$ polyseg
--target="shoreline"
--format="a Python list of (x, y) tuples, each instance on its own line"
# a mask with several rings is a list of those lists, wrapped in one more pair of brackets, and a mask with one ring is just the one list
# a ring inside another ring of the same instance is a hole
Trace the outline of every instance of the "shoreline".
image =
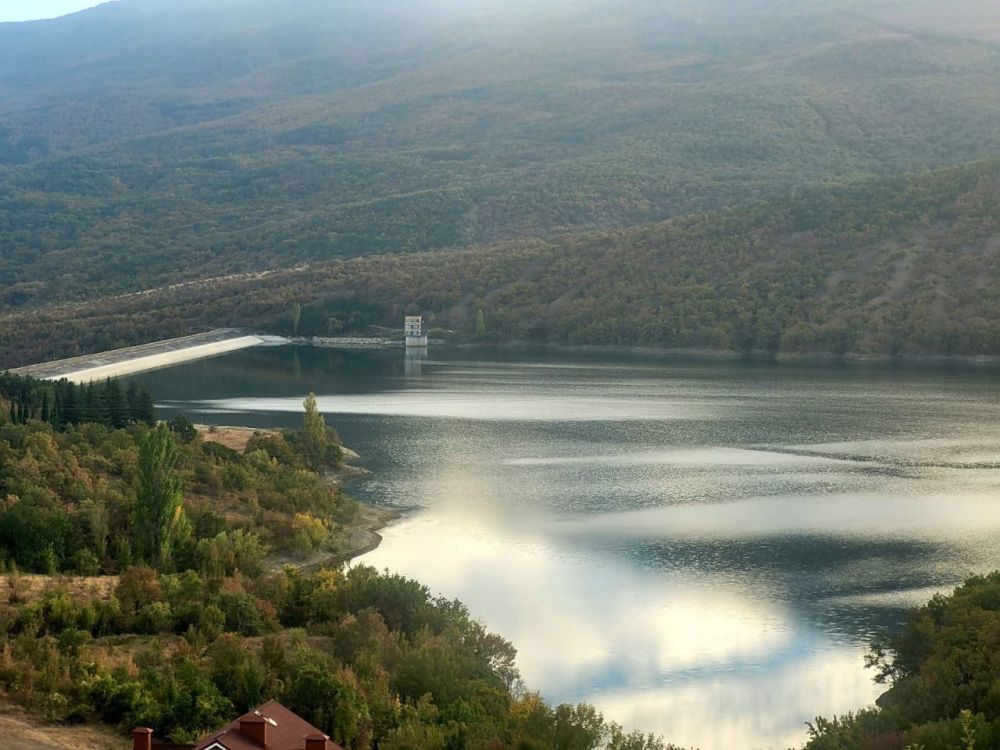
[[(317, 552), (304, 560), (287, 556), (269, 556), (268, 568), (273, 571), (279, 571), (289, 565), (304, 573), (312, 573), (324, 568), (341, 565), (377, 549), (384, 539), (379, 532), (403, 516), (397, 511), (368, 504), (349, 497), (348, 501), (355, 504), (356, 514), (349, 524), (339, 524), (338, 532), (333, 541), (340, 548), (337, 552), (329, 551)], [(254, 433), (272, 433), (276, 430), (237, 426), (212, 425), (196, 424), (195, 428), (204, 441), (217, 443), (242, 453)], [(360, 467), (352, 466), (350, 462), (360, 459), (360, 454), (342, 445), (343, 462), (338, 470), (325, 475), (325, 479), (332, 489), (340, 491), (347, 482), (364, 478), (369, 475), (368, 471)]]
[(698, 357), (723, 361), (745, 360), (755, 362), (831, 364), (836, 363), (914, 364), (927, 363), (955, 363), (979, 365), (991, 365), (1000, 364), (1000, 355), (984, 354), (901, 354), (897, 355), (854, 353), (838, 354), (834, 352), (776, 352), (758, 349), (743, 352), (725, 349), (612, 345), (574, 345), (516, 340), (496, 342), (472, 342), (464, 341), (446, 344), (457, 348), (489, 348), (504, 350), (542, 351), (587, 354), (625, 354), (640, 357)]
[(304, 574), (311, 574), (327, 568), (336, 567), (352, 561), (378, 548), (383, 541), (383, 537), (379, 532), (403, 516), (398, 512), (360, 502), (351, 498), (358, 508), (358, 515), (350, 524), (340, 526), (335, 541), (345, 543), (347, 548), (337, 552), (328, 551), (316, 553), (305, 559), (294, 558), (289, 556), (270, 556), (267, 563), (268, 570), (275, 572), (291, 567)]
[[(328, 348), (336, 339), (289, 338), (265, 333), (246, 333), (237, 329), (216, 329), (208, 332), (16, 368), (9, 372), (49, 380), (65, 379), (80, 384), (135, 374), (205, 359), (259, 346), (290, 345)], [(1000, 365), (1000, 355), (984, 354), (883, 354), (816, 352), (776, 352), (758, 349), (747, 352), (709, 348), (603, 345), (574, 345), (516, 340), (493, 342), (459, 341), (437, 343), (441, 347), (463, 349), (475, 348), (527, 352), (534, 351), (572, 354), (625, 355), (643, 358), (687, 357), (729, 362), (741, 360), (762, 363), (844, 364), (851, 363), (896, 365), (917, 364), (956, 364), (987, 366)], [(333, 347), (349, 349), (396, 349), (394, 342), (375, 345)]]
[[(347, 495), (348, 502), (354, 503), (357, 512), (349, 524), (341, 524), (335, 542), (338, 546), (343, 545), (341, 551), (322, 553), (320, 558), (296, 565), (304, 573), (316, 572), (326, 567), (335, 567), (349, 562), (377, 549), (383, 541), (383, 536), (379, 533), (393, 522), (402, 518), (402, 514), (395, 510), (368, 504)], [(351, 465), (352, 461), (360, 460), (360, 454), (345, 446), (341, 446), (343, 458), (339, 469), (327, 475), (328, 482), (340, 492), (347, 483), (365, 478), (371, 474), (368, 470)]]

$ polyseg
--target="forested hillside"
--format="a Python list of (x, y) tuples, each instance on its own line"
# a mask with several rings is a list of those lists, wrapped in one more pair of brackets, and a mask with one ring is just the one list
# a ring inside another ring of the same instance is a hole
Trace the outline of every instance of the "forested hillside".
[[(903, 174), (1000, 154), (1000, 57), (992, 2), (972, 0), (946, 6), (921, 0), (862, 2), (583, 0), (461, 3), (445, 0), (355, 2), (308, 0), (123, 0), (57, 21), (0, 25), (0, 310), (96, 297), (220, 274), (282, 268), (341, 257), (432, 250), (537, 238), (557, 250), (581, 241), (578, 232), (626, 228), (695, 213), (711, 214), (766, 200), (791, 198), (815, 187)], [(621, 247), (612, 238), (608, 258), (588, 243), (577, 263), (619, 279)], [(567, 337), (597, 341), (610, 337), (578, 330)], [(514, 330), (526, 307), (499, 323)]]
[(247, 326), (282, 334), (292, 334), (291, 310), (300, 304), (299, 334), (324, 335), (365, 332), (371, 323), (397, 327), (404, 313), (423, 312), (432, 326), (462, 340), (521, 340), (551, 343), (875, 354), (1000, 354), (1000, 162), (992, 161), (929, 173), (916, 178), (877, 180), (863, 185), (804, 192), (795, 199), (631, 229), (574, 234), (548, 240), (526, 240), (460, 250), (384, 256), (327, 262), (270, 274), (222, 279), (89, 303), (70, 304), (0, 316), (0, 366), (11, 366), (188, 333), (204, 326)]

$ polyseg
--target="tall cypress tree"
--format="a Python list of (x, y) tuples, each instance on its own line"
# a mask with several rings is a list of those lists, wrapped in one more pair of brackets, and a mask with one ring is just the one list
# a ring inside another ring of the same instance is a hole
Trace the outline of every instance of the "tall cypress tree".
[(53, 389), (53, 402), (51, 412), (51, 422), (56, 429), (60, 430), (66, 425), (63, 421), (63, 398), (64, 390), (58, 382)]
[(116, 428), (121, 428), (126, 426), (129, 421), (128, 405), (126, 400), (126, 396), (121, 385), (117, 380), (113, 380), (109, 378), (106, 382), (104, 388), (105, 395), (104, 398), (106, 404), (110, 426)]
[(94, 405), (95, 396), (93, 382), (81, 387), (80, 390), (81, 395), (80, 418), (80, 423), (90, 422), (94, 421), (95, 410)]
[(108, 413), (106, 394), (106, 390), (103, 385), (92, 382), (86, 386), (85, 393), (85, 407), (83, 417), (84, 421), (107, 425), (110, 424), (110, 417)]
[(139, 387), (135, 381), (131, 381), (126, 390), (126, 400), (128, 411), (130, 421), (134, 422), (143, 421), (139, 415), (139, 402), (140, 396)]
[(49, 391), (47, 389), (42, 391), (42, 397), (40, 415), (40, 419), (45, 422), (51, 422), (52, 420)]
[(155, 426), (157, 421), (155, 411), (155, 406), (152, 395), (146, 388), (141, 388), (138, 395), (136, 412), (134, 418), (135, 420), (151, 426)]
[(68, 381), (61, 382), (63, 392), (60, 409), (60, 421), (63, 426), (77, 424), (81, 421), (80, 400), (80, 390), (75, 384)]

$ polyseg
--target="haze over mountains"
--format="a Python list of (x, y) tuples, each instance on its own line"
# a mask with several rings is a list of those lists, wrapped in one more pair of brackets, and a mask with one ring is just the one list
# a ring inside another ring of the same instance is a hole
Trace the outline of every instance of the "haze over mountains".
[[(903, 189), (897, 177), (1000, 155), (1000, 14), (989, 0), (966, 0), (953, 6), (923, 0), (745, 1), (561, 0), (546, 3), (442, 0), (353, 2), (233, 0), (124, 0), (61, 19), (0, 27), (0, 307), (15, 315), (55, 301), (82, 300), (234, 272), (280, 269), (352, 256), (433, 250), (532, 239), (590, 246), (586, 262), (613, 287), (623, 265), (618, 230), (694, 214), (721, 215), (758, 203), (785, 207), (823, 190), (839, 191), (832, 205), (845, 205), (844, 188), (885, 197)], [(948, 197), (904, 221), (884, 221), (882, 245), (936, 252), (950, 242), (945, 226), (961, 194), (993, 199), (991, 190), (968, 186), (929, 192)], [(927, 312), (929, 326), (939, 325), (948, 310), (991, 303), (998, 247), (984, 211), (976, 211), (972, 300), (937, 299)], [(690, 268), (670, 285), (712, 281), (694, 255), (663, 270)], [(793, 257), (797, 231), (842, 230), (844, 215), (786, 228)], [(572, 292), (556, 278), (526, 303), (546, 307)], [(899, 276), (887, 271), (874, 297), (900, 294)], [(674, 344), (669, 335), (624, 336), (622, 343)], [(565, 335), (559, 339), (608, 344), (605, 337)], [(730, 332), (710, 345), (733, 346), (735, 322)], [(450, 273), (442, 254), (430, 273)], [(848, 278), (858, 270), (833, 265), (830, 271)], [(998, 167), (987, 162), (976, 173), (994, 177)], [(864, 267), (893, 268), (887, 255)], [(745, 271), (752, 285), (760, 268), (751, 264)], [(858, 226), (858, 247), (873, 240)], [(669, 257), (685, 248), (656, 245)], [(462, 309), (484, 304), (469, 297)]]

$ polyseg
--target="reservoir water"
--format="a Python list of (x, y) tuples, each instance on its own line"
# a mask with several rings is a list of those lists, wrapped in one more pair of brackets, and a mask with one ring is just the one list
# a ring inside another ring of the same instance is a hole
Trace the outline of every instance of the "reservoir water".
[(427, 359), (406, 358), (401, 350), (349, 353), (320, 349), (282, 347), (251, 350), (139, 376), (155, 393), (162, 417), (182, 411), (198, 422), (268, 427), (297, 425), (306, 393), (316, 392), (322, 410), (373, 475), (350, 489), (357, 498), (403, 509), (403, 519), (385, 531), (383, 545), (361, 561), (417, 578), (436, 593), (461, 599), (488, 627), (515, 643), (525, 683), (553, 702), (588, 701), (624, 725), (662, 733), (672, 743), (704, 749), (787, 748), (804, 740), (806, 720), (869, 705), (880, 692), (862, 666), (867, 642), (879, 629), (898, 625), (906, 608), (956, 584), (968, 574), (1000, 568), (1000, 371), (987, 365), (778, 364), (432, 349)]

